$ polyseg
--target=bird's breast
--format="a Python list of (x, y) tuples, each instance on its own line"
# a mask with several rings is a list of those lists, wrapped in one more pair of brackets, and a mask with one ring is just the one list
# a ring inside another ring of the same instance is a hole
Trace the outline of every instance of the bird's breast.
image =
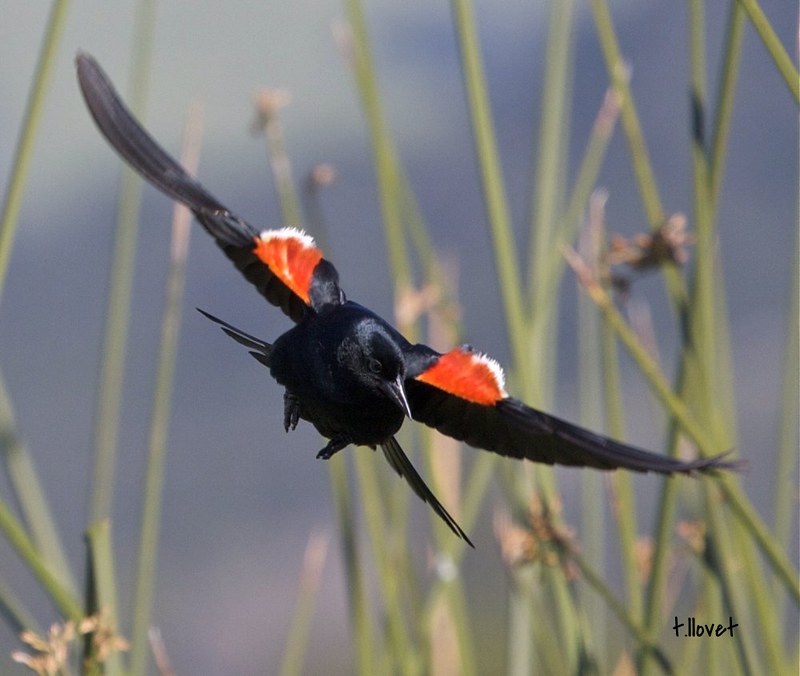
[(279, 337), (274, 343), (271, 358), (270, 371), (275, 380), (299, 400), (301, 418), (311, 422), (323, 436), (330, 438), (338, 434), (345, 434), (354, 444), (373, 446), (382, 443), (399, 430), (404, 418), (404, 412), (385, 395), (364, 385), (337, 357), (340, 346), (350, 335), (345, 316), (339, 321), (321, 321), (316, 317), (311, 318), (318, 321), (303, 321)]

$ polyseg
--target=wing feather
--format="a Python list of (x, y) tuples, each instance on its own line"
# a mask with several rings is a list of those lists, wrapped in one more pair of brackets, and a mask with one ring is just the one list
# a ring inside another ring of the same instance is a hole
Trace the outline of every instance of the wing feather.
[[(294, 231), (296, 240), (303, 244), (294, 248), (289, 258), (273, 262), (264, 251), (264, 242), (285, 235), (285, 230), (262, 233), (229, 210), (212, 195), (157, 143), (136, 120), (117, 94), (110, 80), (95, 60), (89, 54), (79, 53), (76, 60), (79, 83), (86, 103), (100, 131), (120, 155), (139, 173), (156, 188), (190, 208), (199, 222), (249, 282), (272, 304), (278, 307), (295, 322), (300, 321), (311, 304), (310, 294), (315, 264), (324, 259), (312, 240), (298, 231)], [(287, 276), (287, 267), (296, 263), (300, 266), (305, 287), (299, 287), (292, 274)], [(326, 261), (325, 282), (330, 284), (332, 266)], [(337, 286), (324, 298), (339, 299), (339, 291)], [(315, 263), (307, 270), (309, 261)]]
[(595, 468), (604, 470), (625, 469), (641, 472), (673, 473), (710, 472), (721, 469), (738, 469), (742, 462), (722, 460), (725, 454), (686, 462), (619, 442), (535, 409), (512, 397), (503, 396), (490, 403), (483, 399), (475, 401), (470, 389), (460, 385), (450, 387), (449, 383), (425, 376), (436, 368), (435, 361), (426, 370), (406, 381), (406, 394), (414, 419), (438, 430), (444, 434), (475, 447), (511, 457), (549, 464)]

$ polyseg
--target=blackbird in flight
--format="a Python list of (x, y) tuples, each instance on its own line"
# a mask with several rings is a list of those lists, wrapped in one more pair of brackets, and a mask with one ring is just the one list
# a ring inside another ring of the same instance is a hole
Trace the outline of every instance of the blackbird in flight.
[(380, 446), (390, 465), (459, 537), (472, 542), (423, 481), (394, 437), (407, 417), (472, 446), (507, 456), (541, 463), (668, 474), (712, 471), (736, 466), (718, 456), (686, 462), (638, 449), (592, 432), (532, 408), (506, 394), (502, 368), (492, 359), (463, 345), (441, 355), (424, 344), (412, 344), (376, 313), (346, 298), (340, 286), (338, 272), (306, 234), (293, 228), (259, 231), (225, 207), (175, 161), (143, 129), (120, 100), (107, 76), (92, 57), (81, 52), (76, 58), (79, 83), (90, 112), (105, 138), (134, 169), (162, 192), (186, 205), (230, 260), (271, 304), (279, 307), (296, 325), (269, 344), (203, 312), (231, 337), (248, 348), (285, 390), (283, 424), (286, 430), (294, 429), (301, 418), (311, 423), (328, 442), (316, 457), (327, 459), (349, 445)]

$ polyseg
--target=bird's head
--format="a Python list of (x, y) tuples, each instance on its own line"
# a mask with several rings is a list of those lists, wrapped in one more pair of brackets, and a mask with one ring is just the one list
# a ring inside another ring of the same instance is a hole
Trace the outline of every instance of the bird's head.
[(340, 349), (340, 360), (360, 384), (375, 393), (380, 393), (391, 401), (409, 417), (413, 419), (405, 391), (404, 382), (406, 375), (405, 361), (401, 347), (391, 333), (381, 323), (365, 322), (360, 326), (352, 340), (344, 341)]

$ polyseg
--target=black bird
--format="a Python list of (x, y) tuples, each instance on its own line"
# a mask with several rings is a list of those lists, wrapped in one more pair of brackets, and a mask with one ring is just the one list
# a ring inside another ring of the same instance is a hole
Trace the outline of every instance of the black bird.
[(294, 429), (301, 418), (310, 422), (328, 442), (316, 457), (327, 459), (348, 445), (380, 446), (391, 466), (458, 536), (471, 545), (470, 539), (424, 483), (394, 437), (407, 416), (469, 445), (511, 457), (552, 464), (668, 474), (735, 468), (737, 463), (724, 461), (719, 456), (685, 462), (623, 444), (529, 407), (505, 393), (503, 371), (494, 360), (467, 347), (458, 347), (443, 355), (422, 344), (412, 344), (383, 319), (365, 307), (346, 299), (336, 270), (306, 233), (290, 228), (260, 232), (225, 207), (196, 181), (147, 134), (120, 100), (107, 76), (91, 56), (81, 53), (76, 58), (79, 83), (89, 109), (102, 134), (133, 168), (162, 192), (185, 204), (232, 262), (270, 303), (277, 306), (297, 324), (270, 344), (252, 336), (204, 312), (230, 336), (247, 347), (284, 389), (284, 429)]

